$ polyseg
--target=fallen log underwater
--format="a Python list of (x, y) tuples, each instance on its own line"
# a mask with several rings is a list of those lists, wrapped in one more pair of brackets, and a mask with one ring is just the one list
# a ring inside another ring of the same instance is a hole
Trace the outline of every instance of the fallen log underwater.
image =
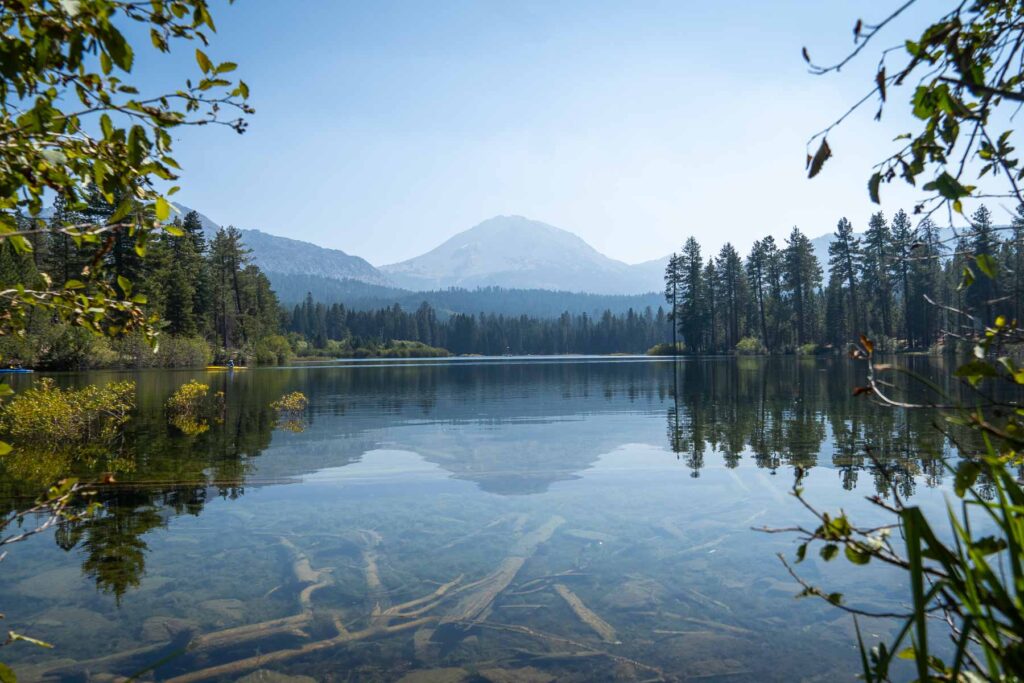
[[(661, 669), (601, 649), (593, 645), (515, 625), (498, 624), (487, 620), (496, 599), (504, 593), (539, 546), (547, 542), (564, 522), (561, 517), (553, 516), (531, 531), (521, 534), (510, 549), (509, 553), (491, 573), (471, 583), (464, 583), (462, 574), (426, 594), (399, 604), (390, 605), (379, 574), (377, 551), (382, 539), (375, 531), (358, 532), (362, 545), (363, 575), (368, 601), (368, 613), (353, 619), (347, 626), (339, 610), (319, 609), (328, 618), (317, 621), (318, 627), (331, 625), (333, 632), (330, 636), (296, 646), (265, 652), (202, 668), (166, 679), (167, 683), (195, 683), (211, 679), (241, 675), (268, 665), (292, 660), (344, 645), (416, 630), (414, 641), (417, 650), (425, 650), (436, 629), (446, 627), (468, 631), (477, 627), (514, 633), (549, 643), (571, 644), (576, 650), (577, 658), (602, 657), (636, 666), (667, 680)], [(228, 649), (273, 636), (292, 635), (302, 638), (310, 637), (305, 629), (314, 623), (318, 610), (313, 604), (316, 591), (335, 583), (329, 568), (314, 569), (307, 554), (286, 538), (279, 538), (280, 543), (292, 555), (292, 572), (302, 588), (298, 596), (299, 610), (296, 614), (193, 636), (182, 651), (185, 656)], [(110, 670), (113, 665), (166, 650), (173, 643), (167, 642), (105, 657), (54, 668), (45, 672), (46, 676), (66, 677), (70, 675)], [(589, 608), (562, 583), (554, 587), (581, 621), (609, 644), (616, 644), (614, 629)], [(549, 578), (572, 575), (567, 572)]]

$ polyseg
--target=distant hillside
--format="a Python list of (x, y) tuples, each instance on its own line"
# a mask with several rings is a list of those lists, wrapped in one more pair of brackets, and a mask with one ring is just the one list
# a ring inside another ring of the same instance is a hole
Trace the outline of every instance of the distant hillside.
[[(291, 275), (296, 274), (312, 275), (336, 279), (353, 279), (381, 285), (389, 284), (388, 279), (369, 263), (362, 258), (348, 254), (340, 250), (324, 248), (311, 243), (278, 236), (253, 229), (242, 229), (243, 242), (251, 251), (251, 261), (269, 274)], [(211, 239), (221, 225), (199, 213), (207, 237)], [(192, 209), (183, 205), (175, 204), (182, 216)]]
[(441, 313), (491, 313), (507, 315), (526, 315), (545, 318), (556, 317), (567, 311), (573, 314), (585, 313), (598, 316), (606, 310), (624, 314), (630, 307), (639, 312), (649, 305), (655, 310), (665, 304), (661, 294), (625, 295), (608, 295), (521, 289), (485, 288), (470, 290), (457, 288), (437, 291), (413, 291), (379, 286), (353, 280), (336, 280), (313, 276), (270, 273), (271, 283), (282, 303), (291, 306), (303, 300), (307, 293), (312, 293), (315, 300), (329, 304), (337, 302), (356, 310), (372, 310), (398, 304), (407, 310), (413, 310), (425, 301)]
[(652, 280), (645, 271), (637, 271), (634, 267), (601, 254), (575, 234), (547, 224), (518, 216), (499, 216), (488, 220), (451, 238), (427, 253), (406, 261), (381, 267), (382, 271), (401, 287), (427, 290), (454, 287), (470, 288), (492, 286), (507, 288), (539, 289), (607, 294), (636, 294), (661, 290), (661, 279)]

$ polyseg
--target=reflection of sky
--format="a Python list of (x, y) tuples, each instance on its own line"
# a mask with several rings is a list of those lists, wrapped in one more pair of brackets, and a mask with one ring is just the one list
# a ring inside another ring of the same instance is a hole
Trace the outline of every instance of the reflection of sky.
[[(435, 369), (410, 384), (382, 382), (388, 370), (369, 368), (366, 375), (350, 376), (351, 369), (253, 373), (238, 385), (233, 400), (254, 401), (268, 377), (284, 383), (273, 390), (304, 389), (311, 399), (310, 427), (301, 434), (275, 432), (271, 445), (252, 459), (254, 483), (292, 478), (289, 485), (251, 486), (236, 500), (211, 497), (199, 514), (174, 517), (131, 542), (142, 543), (146, 569), (118, 603), (80, 572), (87, 549), (80, 545), (65, 554), (46, 536), (21, 544), (4, 563), (8, 578), (0, 592), (11, 627), (56, 642), (59, 653), (11, 650), (14, 660), (48, 662), (57, 656), (83, 659), (144, 644), (154, 631), (153, 618), (184, 620), (202, 632), (294, 613), (297, 588), (282, 536), (309, 554), (313, 568), (330, 567), (337, 586), (317, 595), (318, 604), (356, 623), (368, 610), (359, 540), (366, 529), (378, 534), (381, 581), (394, 601), (413, 598), (462, 573), (471, 581), (485, 576), (503, 561), (518, 534), (557, 516), (565, 520), (551, 539), (536, 549), (489, 618), (583, 639), (592, 638), (550, 589), (518, 598), (515, 588), (538, 577), (568, 571), (567, 586), (620, 633), (622, 653), (675, 671), (736, 674), (740, 680), (790, 679), (801, 674), (830, 680), (857, 667), (849, 618), (818, 602), (792, 600), (797, 590), (774, 554), (794, 554), (793, 537), (758, 533), (750, 528), (812, 522), (789, 493), (793, 473), (784, 463), (774, 470), (757, 466), (749, 446), (742, 448), (738, 467), (707, 440), (699, 479), (692, 476), (687, 453), (673, 454), (667, 434), (672, 378), (664, 364), (598, 363), (540, 370), (495, 368)], [(882, 519), (864, 498), (875, 492), (872, 476), (860, 477), (848, 491), (832, 462), (828, 414), (864, 420), (865, 403), (848, 404), (848, 391), (812, 365), (784, 363), (769, 375), (736, 373), (734, 360), (722, 360), (687, 368), (679, 386), (683, 427), (716, 435), (725, 426), (746, 428), (765, 379), (777, 390), (765, 399), (786, 417), (825, 423), (810, 448), (823, 466), (810, 468), (805, 481), (808, 499), (828, 511), (843, 507), (859, 522), (871, 524)], [(811, 552), (799, 572), (812, 581), (847, 594), (851, 605), (887, 610), (902, 593), (899, 576), (882, 568), (855, 569), (843, 560), (827, 564)], [(410, 633), (363, 648), (333, 648), (317, 665), (335, 671), (351, 666), (356, 652), (384, 672), (407, 665)], [(942, 490), (919, 487), (914, 499), (929, 514), (942, 513)], [(451, 663), (472, 665), (484, 655), (470, 648), (452, 650)], [(315, 658), (296, 661), (295, 672), (316, 675)], [(891, 625), (872, 622), (868, 638), (884, 636)], [(481, 648), (510, 646), (476, 633)], [(195, 667), (200, 660), (180, 659), (168, 666)], [(263, 653), (274, 643), (253, 643)]]

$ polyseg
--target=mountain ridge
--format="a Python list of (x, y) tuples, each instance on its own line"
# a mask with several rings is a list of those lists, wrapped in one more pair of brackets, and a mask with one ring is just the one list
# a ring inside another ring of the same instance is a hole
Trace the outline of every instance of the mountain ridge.
[(493, 286), (510, 288), (555, 290), (601, 294), (639, 294), (659, 290), (661, 286), (651, 286), (644, 271), (602, 254), (576, 234), (543, 222), (515, 215), (493, 217), (453, 236), (422, 255), (396, 263), (381, 266), (379, 270), (389, 276), (397, 284), (408, 289), (442, 289), (450, 287), (467, 288)]

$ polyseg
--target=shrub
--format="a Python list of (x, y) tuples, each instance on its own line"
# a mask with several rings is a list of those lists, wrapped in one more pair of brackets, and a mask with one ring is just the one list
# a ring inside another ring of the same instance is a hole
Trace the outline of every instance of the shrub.
[(56, 450), (65, 449), (71, 450), (87, 446), (108, 443), (119, 435), (135, 406), (135, 383), (130, 381), (111, 383), (101, 387), (92, 385), (79, 389), (62, 389), (56, 386), (52, 379), (47, 378), (16, 396), (0, 409), (0, 426), (17, 446), (42, 446)]
[(113, 365), (117, 357), (108, 340), (82, 328), (61, 324), (46, 327), (39, 336), (37, 363), (40, 367), (60, 370), (83, 369)]
[(212, 362), (213, 352), (208, 342), (201, 337), (186, 337), (160, 336), (159, 345), (154, 357), (154, 366), (159, 367), (175, 368), (202, 367)]
[(761, 355), (766, 353), (766, 349), (759, 339), (751, 336), (748, 336), (741, 339), (736, 346), (736, 352), (741, 355)]
[(308, 406), (308, 398), (301, 392), (296, 391), (285, 395), (270, 404), (272, 409), (277, 413), (277, 427), (296, 432), (301, 432), (306, 428), (303, 419), (303, 415)]
[(821, 349), (817, 344), (813, 343), (807, 343), (797, 347), (796, 351), (797, 355), (815, 355), (819, 353)]
[(670, 343), (659, 343), (647, 350), (646, 355), (655, 356), (665, 356), (678, 355), (685, 352), (685, 346), (683, 342), (677, 342), (673, 352), (673, 345)]
[(209, 418), (223, 402), (224, 396), (223, 392), (217, 392), (212, 398), (209, 394), (209, 386), (192, 379), (178, 388), (166, 402), (165, 407), (169, 424), (189, 436), (194, 436), (209, 430)]
[(281, 335), (270, 335), (259, 340), (254, 347), (254, 352), (256, 363), (262, 365), (285, 364), (292, 356), (292, 348), (287, 338)]

